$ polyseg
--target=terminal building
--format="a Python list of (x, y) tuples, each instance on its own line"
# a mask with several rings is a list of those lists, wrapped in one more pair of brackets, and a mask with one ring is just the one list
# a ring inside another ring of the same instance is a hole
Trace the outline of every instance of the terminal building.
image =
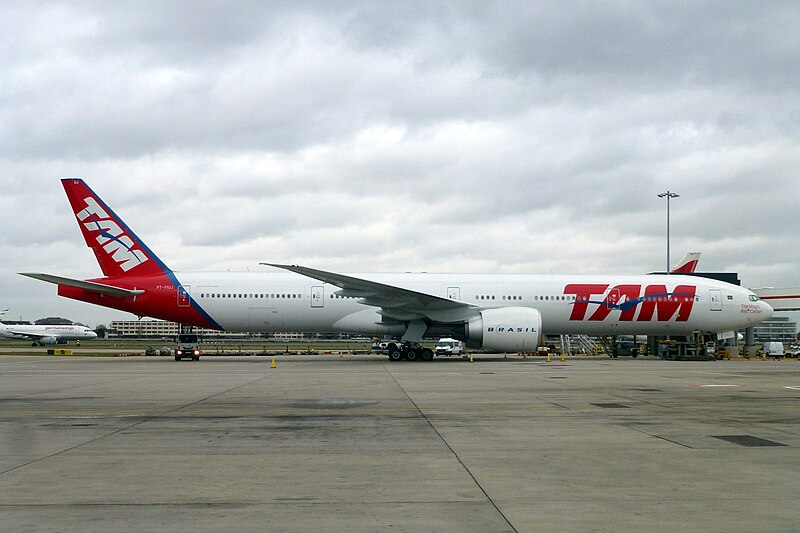
[(760, 344), (770, 341), (781, 342), (787, 346), (797, 343), (797, 324), (787, 316), (774, 316), (770, 319), (765, 321), (754, 327), (754, 331), (755, 343)]
[[(155, 339), (174, 338), (178, 336), (180, 327), (177, 323), (159, 320), (139, 320), (125, 321), (117, 320), (111, 322), (108, 334), (108, 338), (149, 339)], [(198, 334), (202, 339), (211, 341), (215, 340), (238, 339), (256, 339), (277, 338), (284, 340), (305, 339), (308, 335), (301, 333), (277, 333), (273, 335), (266, 335), (258, 333), (234, 332), (227, 332), (204, 328), (195, 328), (194, 333)]]

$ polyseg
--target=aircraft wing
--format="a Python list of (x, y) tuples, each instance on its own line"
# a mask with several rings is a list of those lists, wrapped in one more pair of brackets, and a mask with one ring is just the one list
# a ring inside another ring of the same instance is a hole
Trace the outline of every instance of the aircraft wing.
[(79, 280), (47, 274), (37, 273), (20, 273), (21, 275), (48, 282), (60, 285), (64, 285), (118, 297), (127, 297), (134, 298), (146, 291), (139, 289), (131, 290), (89, 281)]
[(428, 319), (436, 322), (447, 323), (462, 322), (478, 314), (477, 307), (468, 303), (360, 278), (296, 265), (287, 265), (267, 263), (262, 264), (291, 271), (338, 287), (342, 290), (336, 292), (339, 296), (360, 298), (360, 303), (380, 308), (383, 316), (403, 321), (419, 319)]

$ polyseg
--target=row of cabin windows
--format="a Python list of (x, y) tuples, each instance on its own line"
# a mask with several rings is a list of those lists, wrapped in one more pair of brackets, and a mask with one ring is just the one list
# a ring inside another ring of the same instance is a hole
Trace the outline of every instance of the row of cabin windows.
[[(542, 296), (534, 296), (534, 301), (566, 301), (573, 302), (578, 301), (587, 302), (591, 299), (588, 297), (582, 297), (579, 299), (574, 295)], [(699, 297), (693, 296), (646, 296), (641, 299), (644, 301), (664, 301), (679, 302), (683, 301), (687, 302), (692, 300), (699, 301)], [(475, 300), (496, 300), (496, 295), (476, 295)], [(502, 295), (501, 300), (510, 300), (521, 301), (523, 296), (512, 296)]]
[[(693, 300), (699, 302), (700, 298), (696, 296), (643, 296), (640, 301), (659, 301), (682, 302), (688, 302)], [(566, 299), (570, 301), (589, 302), (590, 298), (585, 296), (577, 299), (575, 296), (567, 296)], [(550, 297), (551, 300), (558, 300), (560, 297)], [(547, 297), (538, 297), (541, 299), (547, 299)], [(564, 295), (559, 299), (564, 300)]]
[[(688, 302), (693, 300), (697, 301), (701, 300), (696, 296), (646, 296), (641, 298), (642, 301), (659, 301), (682, 302), (680, 301)], [(566, 296), (538, 296), (534, 297), (535, 300), (566, 301), (589, 302), (590, 298), (585, 296), (577, 299), (575, 295), (568, 295)]]
[(244, 294), (230, 293), (201, 293), (200, 298), (209, 298), (213, 299), (218, 298), (243, 298), (280, 299), (298, 299), (302, 298), (302, 294), (275, 294), (261, 293), (257, 294), (251, 293)]
[[(534, 301), (554, 301), (558, 300), (565, 301), (572, 301), (576, 300), (574, 296), (534, 296)], [(519, 301), (523, 300), (523, 296), (509, 295), (501, 295), (501, 300)], [(477, 300), (495, 300), (497, 296), (493, 295), (476, 295), (475, 298)]]
[[(250, 293), (246, 294), (226, 293), (201, 293), (200, 298), (235, 298), (298, 299), (302, 298), (302, 294), (276, 294), (262, 293), (256, 294)], [(682, 297), (674, 296), (646, 296), (641, 300), (656, 301), (671, 301), (676, 302), (683, 301), (687, 302), (692, 300), (699, 301), (699, 297), (686, 296)], [(562, 295), (560, 296), (534, 296), (534, 301), (576, 301), (575, 295)], [(501, 300), (522, 301), (522, 296), (510, 295), (502, 295)], [(475, 300), (496, 300), (496, 295), (476, 295)], [(340, 296), (331, 294), (330, 298), (342, 299), (351, 297)], [(589, 297), (582, 297), (579, 301), (589, 302)]]

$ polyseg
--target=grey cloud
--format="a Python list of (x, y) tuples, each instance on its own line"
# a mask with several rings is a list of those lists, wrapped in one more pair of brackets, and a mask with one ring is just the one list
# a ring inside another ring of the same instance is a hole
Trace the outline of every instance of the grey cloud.
[[(79, 2), (7, 3), (0, 7), (0, 191), (0, 242), (15, 254), (3, 266), (88, 276), (97, 272), (57, 182), (61, 176), (82, 176), (169, 265), (182, 268), (249, 268), (268, 258), (350, 270), (453, 270), (566, 272), (651, 271), (664, 263), (665, 204), (655, 194), (671, 188), (682, 195), (673, 205), (672, 254), (701, 249), (704, 265), (745, 270), (751, 283), (774, 284), (797, 277), (796, 209), (800, 100), (798, 96), (799, 8), (792, 2), (526, 2), (246, 2)], [(22, 302), (18, 284), (0, 282), (0, 289)]]

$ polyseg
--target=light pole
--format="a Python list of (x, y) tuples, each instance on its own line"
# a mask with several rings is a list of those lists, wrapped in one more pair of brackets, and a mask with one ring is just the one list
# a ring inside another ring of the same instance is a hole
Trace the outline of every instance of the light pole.
[(671, 271), (670, 254), (670, 199), (679, 197), (679, 195), (675, 193), (668, 190), (666, 192), (658, 194), (658, 198), (662, 198), (666, 197), (667, 201), (667, 229), (666, 233), (667, 237), (666, 260), (667, 261), (666, 268), (667, 275)]

